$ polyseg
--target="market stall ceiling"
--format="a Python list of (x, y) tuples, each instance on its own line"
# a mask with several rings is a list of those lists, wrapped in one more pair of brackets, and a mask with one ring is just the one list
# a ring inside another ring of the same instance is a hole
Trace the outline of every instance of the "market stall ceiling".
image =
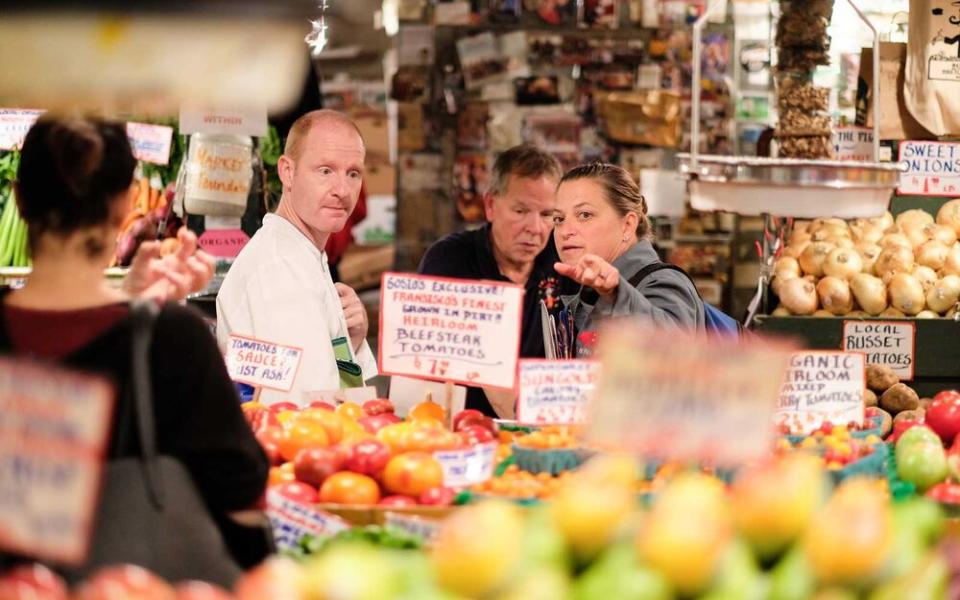
[(189, 2), (132, 2), (98, 1), (83, 3), (40, 1), (6, 4), (0, 26), (0, 106), (133, 113), (148, 115), (175, 115), (183, 103), (221, 108), (265, 107), (271, 112), (282, 112), (298, 98), (310, 55), (303, 39), (310, 29), (308, 19), (320, 15), (315, 1), (196, 0)]

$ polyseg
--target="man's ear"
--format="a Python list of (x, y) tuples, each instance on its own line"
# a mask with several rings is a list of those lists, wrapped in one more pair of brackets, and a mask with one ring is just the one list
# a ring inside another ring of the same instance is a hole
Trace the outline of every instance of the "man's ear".
[(295, 163), (291, 158), (284, 154), (278, 159), (277, 168), (279, 178), (283, 185), (284, 190), (291, 188), (294, 176), (295, 167)]
[(491, 193), (487, 192), (483, 194), (483, 203), (486, 219), (488, 222), (492, 222), (493, 218), (493, 204), (495, 200), (494, 196)]

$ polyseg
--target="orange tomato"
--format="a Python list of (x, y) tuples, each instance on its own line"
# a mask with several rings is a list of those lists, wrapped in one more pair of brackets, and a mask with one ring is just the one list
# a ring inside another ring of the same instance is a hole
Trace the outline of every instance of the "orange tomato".
[(296, 481), (294, 470), (294, 464), (291, 462), (286, 462), (279, 466), (271, 467), (269, 471), (267, 487), (283, 483)]
[(288, 461), (292, 461), (300, 450), (309, 446), (326, 446), (330, 443), (325, 429), (322, 424), (307, 420), (297, 420), (286, 430), (278, 445), (281, 457)]
[(430, 452), (440, 450), (445, 450), (454, 448), (458, 445), (459, 439), (456, 435), (449, 431), (441, 429), (425, 428), (417, 428), (410, 432), (407, 438), (403, 451), (417, 451)]
[(413, 419), (429, 418), (444, 422), (446, 421), (446, 410), (440, 405), (434, 402), (428, 400), (420, 403), (413, 407), (408, 416)]
[(300, 420), (309, 421), (321, 424), (326, 432), (330, 444), (338, 443), (344, 436), (348, 421), (347, 421), (340, 415), (328, 410), (320, 408), (307, 408), (299, 413), (296, 420)]
[(391, 458), (384, 472), (383, 478), (384, 486), (390, 493), (418, 497), (425, 491), (433, 487), (437, 487), (443, 485), (443, 470), (438, 460), (429, 453), (421, 452), (409, 452)]
[(361, 406), (353, 402), (345, 402), (336, 408), (334, 413), (350, 419), (356, 420), (367, 416), (365, 412)]
[(413, 427), (427, 429), (432, 429), (447, 430), (447, 428), (442, 421), (431, 417), (412, 418), (410, 423)]
[(406, 451), (410, 434), (414, 431), (414, 427), (409, 423), (404, 422), (388, 425), (380, 429), (376, 434), (376, 438), (385, 444), (395, 453), (400, 453)]
[(376, 481), (365, 475), (348, 472), (340, 472), (331, 476), (324, 481), (319, 493), (320, 501), (326, 503), (361, 505), (373, 505), (380, 501), (380, 491)]

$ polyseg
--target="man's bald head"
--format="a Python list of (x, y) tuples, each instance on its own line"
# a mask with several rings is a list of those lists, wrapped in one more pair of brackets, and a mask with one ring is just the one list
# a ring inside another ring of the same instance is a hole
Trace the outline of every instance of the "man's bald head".
[(293, 123), (288, 133), (283, 153), (295, 162), (300, 158), (304, 143), (310, 131), (316, 127), (346, 127), (355, 131), (362, 145), (364, 144), (362, 135), (358, 127), (346, 114), (331, 109), (319, 109), (304, 114)]

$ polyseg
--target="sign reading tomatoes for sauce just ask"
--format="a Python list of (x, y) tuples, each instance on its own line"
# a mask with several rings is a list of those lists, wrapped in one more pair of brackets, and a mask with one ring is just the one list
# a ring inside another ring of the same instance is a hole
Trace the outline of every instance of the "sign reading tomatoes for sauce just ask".
[(535, 425), (576, 425), (585, 422), (590, 399), (599, 377), (600, 362), (585, 360), (521, 360), (519, 366), (519, 394), (517, 404), (517, 421), (524, 424)]
[(381, 291), (379, 352), (380, 370), (382, 374), (407, 376), (506, 389), (514, 389), (519, 350), (521, 310), (523, 289), (517, 285), (497, 282), (440, 278), (387, 272), (383, 277)]
[(0, 358), (0, 547), (3, 551), (66, 564), (81, 564), (87, 553), (92, 530), (114, 400), (113, 388), (104, 380), (44, 366)]
[(767, 456), (772, 447), (773, 429), (771, 422), (792, 349), (787, 345), (759, 340), (743, 341), (737, 344), (659, 330), (637, 323), (622, 321), (603, 328), (599, 335), (600, 379), (590, 408), (587, 429), (589, 439), (598, 446), (629, 450), (650, 458), (696, 462), (704, 461), (719, 466), (734, 466)]
[(866, 382), (866, 355), (859, 353), (829, 352), (810, 351), (792, 354), (786, 378), (781, 389), (775, 420), (778, 427), (785, 427), (789, 434), (809, 434), (817, 429), (826, 421), (838, 425), (854, 424), (863, 426), (865, 408), (863, 396)]
[(902, 141), (899, 147), (899, 159), (904, 169), (897, 192), (901, 195), (952, 196), (960, 195), (960, 143), (925, 141)]
[(907, 322), (859, 321), (844, 321), (842, 350), (848, 352), (860, 352), (866, 354), (866, 363), (889, 366), (902, 381), (913, 381), (915, 358), (915, 324)]
[(289, 392), (292, 388), (298, 372), (302, 356), (302, 349), (273, 343), (231, 334), (225, 356), (229, 375), (235, 381), (254, 386)]

